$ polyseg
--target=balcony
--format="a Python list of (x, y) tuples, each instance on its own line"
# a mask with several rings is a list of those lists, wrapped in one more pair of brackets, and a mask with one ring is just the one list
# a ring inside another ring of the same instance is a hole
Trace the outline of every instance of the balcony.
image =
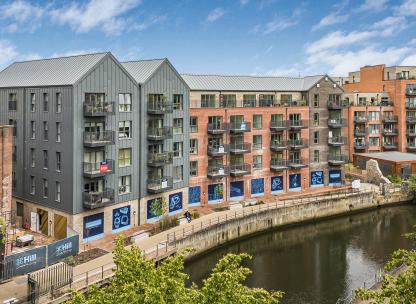
[(398, 134), (398, 130), (396, 129), (383, 129), (382, 132), (384, 136), (397, 136)]
[(397, 123), (398, 121), (398, 116), (394, 115), (383, 115), (382, 117), (382, 121), (386, 123)]
[(111, 174), (115, 173), (114, 172), (114, 160), (110, 159), (107, 159), (100, 162), (83, 162), (83, 175), (88, 178), (95, 178)]
[(407, 151), (411, 152), (415, 152), (416, 150), (416, 143), (408, 143), (407, 146)]
[(416, 96), (416, 86), (414, 85), (408, 85), (406, 89), (406, 95), (409, 96)]
[(354, 123), (358, 124), (362, 123), (366, 123), (367, 121), (367, 117), (363, 116), (355, 116), (354, 119)]
[(251, 143), (234, 143), (230, 144), (230, 153), (235, 154), (242, 154), (251, 152)]
[(252, 123), (243, 121), (244, 122), (231, 122), (230, 125), (230, 132), (237, 133), (249, 132), (251, 129), (251, 124)]
[(416, 130), (414, 129), (409, 129), (406, 131), (406, 135), (409, 137), (416, 137)]
[(110, 189), (108, 188), (103, 191), (99, 192), (83, 192), (83, 204), (84, 208), (92, 210), (93, 209), (95, 209), (107, 206), (114, 203), (114, 189)]
[(230, 149), (228, 144), (208, 144), (207, 150), (207, 154), (214, 157), (226, 155), (229, 153)]
[(367, 148), (367, 144), (363, 142), (358, 142), (354, 143), (354, 148), (357, 150), (365, 150)]
[(97, 132), (84, 132), (83, 137), (84, 146), (89, 147), (98, 147), (103, 146), (110, 145), (114, 144), (114, 140), (115, 132), (113, 131), (101, 131)]
[(344, 100), (341, 100), (337, 101), (328, 101), (327, 106), (329, 110), (341, 110), (348, 107), (348, 101)]
[(270, 150), (275, 151), (282, 151), (287, 149), (287, 142), (282, 140), (272, 140), (270, 143)]
[(83, 108), (84, 116), (93, 117), (104, 116), (112, 114), (114, 114), (114, 102), (99, 102), (95, 101), (97, 102), (84, 102)]
[(243, 164), (231, 164), (230, 167), (230, 171), (229, 171), (231, 176), (235, 177), (247, 175), (251, 173), (251, 168), (250, 164), (245, 163)]
[(273, 132), (279, 132), (283, 131), (287, 129), (287, 121), (271, 121), (270, 124), (270, 130)]
[(149, 127), (147, 136), (148, 140), (157, 141), (161, 141), (167, 139), (172, 138), (172, 127), (162, 127), (160, 128), (150, 128)]
[(152, 194), (161, 193), (169, 190), (172, 189), (173, 185), (173, 181), (172, 177), (163, 177), (159, 179), (149, 179), (147, 182), (147, 191)]
[(279, 159), (271, 159), (270, 168), (270, 170), (275, 171), (283, 171), (288, 169), (288, 162), (287, 160)]
[(207, 177), (213, 179), (220, 179), (228, 176), (230, 172), (229, 168), (226, 166), (208, 166), (207, 171)]
[(398, 148), (398, 146), (397, 142), (391, 141), (393, 142), (384, 142), (383, 144), (383, 148), (386, 150), (394, 150)]
[(333, 155), (329, 154), (328, 157), (328, 164), (332, 166), (339, 166), (347, 163), (348, 161), (348, 157), (345, 155), (339, 155), (337, 154)]
[(406, 102), (406, 106), (405, 104), (406, 109), (411, 110), (416, 110), (416, 103), (414, 103)]
[(291, 129), (301, 129), (308, 128), (308, 121), (306, 120), (289, 120), (288, 123), (288, 127)]
[(173, 111), (172, 102), (166, 101), (149, 101), (148, 103), (147, 110), (148, 114), (155, 115), (163, 115), (167, 113), (172, 113)]
[(366, 129), (355, 129), (354, 132), (354, 136), (359, 137), (364, 137), (368, 134), (367, 133)]
[(288, 160), (288, 164), (289, 168), (294, 169), (299, 169), (304, 168), (308, 166), (308, 162), (304, 159), (295, 158), (291, 158)]
[(329, 137), (328, 140), (328, 145), (333, 146), (341, 146), (346, 144), (347, 142), (347, 141), (346, 137), (339, 136), (335, 136), (333, 137)]
[(149, 153), (148, 156), (148, 165), (154, 167), (160, 167), (165, 165), (172, 164), (173, 160), (173, 153), (171, 152), (163, 152), (161, 153)]
[(214, 135), (221, 134), (228, 132), (229, 128), (229, 124), (225, 123), (209, 123), (207, 127), (207, 132)]
[(416, 123), (416, 116), (406, 116), (406, 122), (411, 123)]
[(303, 99), (301, 100), (289, 100), (291, 101), (285, 100), (281, 100), (280, 103), (278, 102), (277, 101), (278, 105), (286, 107), (301, 107), (308, 106), (308, 101)]
[(288, 144), (289, 148), (294, 149), (298, 149), (307, 148), (308, 146), (308, 141), (306, 140), (301, 139), (299, 140), (288, 140)]
[(329, 118), (327, 123), (329, 128), (341, 128), (346, 127), (346, 120), (342, 118)]

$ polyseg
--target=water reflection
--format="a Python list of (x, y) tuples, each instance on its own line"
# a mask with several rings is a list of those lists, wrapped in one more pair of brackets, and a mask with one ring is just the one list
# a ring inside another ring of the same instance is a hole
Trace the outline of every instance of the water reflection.
[(397, 248), (409, 248), (410, 244), (402, 235), (410, 230), (416, 222), (416, 206), (401, 206), (378, 210), (323, 222), (262, 234), (218, 249), (200, 257), (196, 260), (188, 263), (186, 270), (191, 276), (192, 280), (198, 283), (207, 276), (217, 260), (227, 252), (247, 252), (255, 257), (247, 264), (254, 272), (247, 282), (249, 286), (285, 291), (286, 294), (283, 303), (317, 303), (321, 304), (334, 303), (339, 296), (345, 295), (362, 284), (364, 280), (369, 280), (380, 267), (387, 261), (390, 254)]

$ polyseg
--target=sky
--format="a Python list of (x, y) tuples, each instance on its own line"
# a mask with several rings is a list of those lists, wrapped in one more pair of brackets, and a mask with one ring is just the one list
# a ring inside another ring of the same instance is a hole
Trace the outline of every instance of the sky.
[(344, 76), (362, 66), (383, 63), (387, 65), (416, 65), (416, 0), (343, 0), (339, 1), (317, 0), (292, 1), (284, 0), (76, 0), (20, 0), (14, 1), (0, 0), (0, 70), (15, 61), (81, 54), (93, 52), (110, 51), (121, 61), (167, 57), (180, 73), (287, 76), (303, 76), (327, 73), (333, 76)]

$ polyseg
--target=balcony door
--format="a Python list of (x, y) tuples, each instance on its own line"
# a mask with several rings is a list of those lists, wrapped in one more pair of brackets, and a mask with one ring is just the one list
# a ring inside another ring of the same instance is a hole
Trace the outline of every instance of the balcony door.
[(301, 140), (301, 133), (299, 132), (291, 132), (289, 135), (289, 139), (292, 141), (296, 141)]
[(87, 151), (89, 152), (84, 152), (84, 162), (89, 163), (97, 163), (101, 162), (105, 160), (105, 152), (103, 151)]
[(101, 133), (101, 132), (105, 131), (105, 123), (103, 122), (85, 122), (84, 126), (85, 132), (97, 133)]
[(163, 153), (163, 145), (159, 144), (160, 145), (149, 145), (148, 148), (148, 153), (150, 154), (154, 154)]
[(95, 180), (91, 180), (85, 183), (84, 186), (84, 191), (89, 193), (94, 192), (103, 192), (105, 183), (104, 179), (99, 179)]
[(164, 172), (163, 168), (154, 168), (156, 169), (152, 169), (149, 173), (149, 179), (153, 180), (157, 180), (162, 179), (163, 175), (164, 177)]

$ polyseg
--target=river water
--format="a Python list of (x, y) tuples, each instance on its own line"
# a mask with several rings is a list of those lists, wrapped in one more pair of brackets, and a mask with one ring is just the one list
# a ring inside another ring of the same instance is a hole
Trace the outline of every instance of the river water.
[(191, 277), (191, 281), (201, 284), (202, 279), (208, 276), (217, 261), (225, 254), (229, 252), (238, 253), (245, 252), (250, 254), (254, 258), (246, 264), (253, 272), (246, 282), (250, 287), (261, 287), (270, 290), (280, 290), (286, 292), (282, 303), (287, 304), (313, 303), (320, 304), (334, 304), (338, 298), (348, 295), (350, 291), (361, 286), (363, 281), (369, 281), (388, 259), (394, 250), (400, 248), (409, 248), (413, 246), (401, 235), (411, 231), (416, 222), (416, 207), (408, 205), (375, 210), (350, 216), (322, 221), (301, 226), (271, 231), (218, 248), (186, 264), (186, 271)]

